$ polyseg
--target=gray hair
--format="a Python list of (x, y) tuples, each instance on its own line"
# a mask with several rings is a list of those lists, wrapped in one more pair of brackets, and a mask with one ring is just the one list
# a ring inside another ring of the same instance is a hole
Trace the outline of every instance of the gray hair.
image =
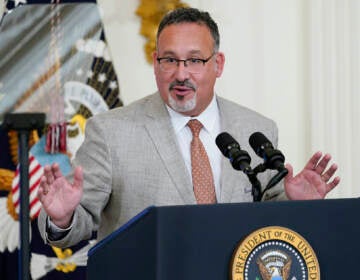
[(159, 25), (157, 33), (157, 42), (160, 34), (165, 27), (175, 24), (184, 23), (197, 23), (201, 25), (203, 24), (207, 26), (214, 40), (214, 50), (215, 52), (219, 50), (220, 42), (220, 37), (218, 27), (215, 21), (213, 20), (208, 12), (201, 11), (195, 8), (182, 7), (184, 8), (179, 8), (171, 11), (164, 16)]

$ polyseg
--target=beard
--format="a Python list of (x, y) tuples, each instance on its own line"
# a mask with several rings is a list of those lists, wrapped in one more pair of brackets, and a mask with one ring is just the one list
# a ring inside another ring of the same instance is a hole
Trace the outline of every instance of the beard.
[[(196, 86), (191, 83), (190, 81), (186, 80), (184, 81), (175, 81), (171, 83), (169, 87), (168, 102), (170, 107), (177, 112), (181, 113), (185, 113), (191, 111), (196, 107), (197, 101), (197, 97)], [(193, 96), (189, 99), (184, 101), (185, 97), (183, 96), (176, 96), (175, 98), (170, 94), (171, 90), (176, 86), (185, 86), (192, 89), (194, 92)]]
[(180, 99), (175, 99), (169, 92), (168, 101), (168, 102), (171, 108), (175, 111), (181, 113), (185, 113), (191, 111), (196, 107), (197, 94), (196, 91), (191, 99), (184, 101), (179, 98)]

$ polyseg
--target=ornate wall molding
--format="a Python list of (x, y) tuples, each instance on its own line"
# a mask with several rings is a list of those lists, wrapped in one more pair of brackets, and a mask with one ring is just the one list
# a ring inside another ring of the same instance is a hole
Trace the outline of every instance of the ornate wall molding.
[(188, 5), (178, 0), (141, 0), (141, 1), (136, 11), (136, 14), (141, 17), (141, 25), (140, 34), (144, 36), (147, 40), (144, 46), (145, 56), (148, 63), (152, 64), (152, 54), (156, 48), (156, 34), (158, 26), (162, 18), (167, 12), (176, 8), (183, 7), (187, 7)]

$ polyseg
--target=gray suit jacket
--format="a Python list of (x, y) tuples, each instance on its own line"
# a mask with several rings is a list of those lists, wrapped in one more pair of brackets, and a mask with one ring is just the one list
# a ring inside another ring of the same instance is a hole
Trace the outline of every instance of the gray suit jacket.
[[(190, 177), (179, 149), (169, 116), (159, 93), (155, 93), (128, 106), (112, 110), (92, 118), (87, 123), (85, 141), (77, 153), (74, 164), (83, 166), (84, 174), (84, 192), (81, 204), (76, 210), (73, 219), (73, 226), (69, 233), (62, 239), (51, 243), (56, 246), (65, 247), (78, 243), (82, 239), (90, 238), (92, 231), (98, 230), (98, 239), (102, 239), (148, 206), (196, 204)], [(277, 128), (274, 122), (253, 111), (219, 97), (217, 101), (219, 106), (222, 130), (231, 134), (239, 143), (241, 147), (249, 152), (252, 159), (252, 166), (257, 165), (262, 160), (252, 152), (248, 142), (249, 136), (256, 131), (261, 131), (271, 140), (273, 144), (277, 146)], [(221, 197), (219, 203), (246, 202), (252, 201), (250, 184), (247, 177), (242, 172), (234, 170), (228, 160), (224, 157), (222, 162), (221, 185)], [(39, 230), (46, 241), (46, 215), (43, 210), (39, 217)], [(279, 186), (271, 197), (276, 199), (283, 198), (282, 186)], [(260, 175), (263, 186), (269, 181), (270, 172)]]

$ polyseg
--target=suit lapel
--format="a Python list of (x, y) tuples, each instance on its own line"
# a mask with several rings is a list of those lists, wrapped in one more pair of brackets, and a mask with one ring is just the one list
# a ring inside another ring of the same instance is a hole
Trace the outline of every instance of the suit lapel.
[[(224, 157), (223, 156), (221, 164), (221, 201), (219, 202), (226, 203), (230, 202), (233, 197), (239, 198), (239, 196), (245, 195), (245, 191), (243, 187), (247, 185), (247, 179), (244, 175), (240, 173), (241, 171), (234, 170), (230, 163), (228, 158)], [(222, 99), (218, 97), (217, 99), (219, 107), (221, 122), (221, 132), (228, 132), (233, 135), (235, 139), (244, 139), (247, 135), (243, 135), (242, 131), (237, 123), (233, 121), (232, 112), (226, 105)], [(232, 133), (236, 131), (236, 135)], [(233, 195), (236, 191), (237, 195)]]
[[(178, 146), (173, 128), (170, 119), (169, 115), (159, 94), (159, 92), (151, 96), (144, 108), (145, 114), (145, 118), (144, 125), (158, 153), (164, 164), (164, 166), (183, 200), (185, 204), (196, 204), (196, 200), (194, 194), (190, 178)], [(231, 202), (234, 197), (238, 201), (242, 201), (241, 197), (245, 196), (245, 186), (249, 186), (246, 176), (240, 172), (233, 169), (227, 158), (223, 157), (221, 164), (221, 198), (219, 203), (226, 203)], [(247, 135), (244, 134), (240, 128), (238, 123), (233, 121), (233, 113), (222, 98), (217, 98), (220, 112), (221, 124), (221, 131), (227, 131), (234, 136), (237, 140), (242, 139), (246, 139)], [(237, 116), (239, 116), (239, 110), (237, 110)]]
[(149, 101), (144, 108), (146, 116), (145, 127), (158, 153), (161, 158), (170, 177), (177, 189), (185, 204), (195, 204), (196, 202), (190, 178), (179, 149), (169, 115), (158, 92), (148, 100)]

